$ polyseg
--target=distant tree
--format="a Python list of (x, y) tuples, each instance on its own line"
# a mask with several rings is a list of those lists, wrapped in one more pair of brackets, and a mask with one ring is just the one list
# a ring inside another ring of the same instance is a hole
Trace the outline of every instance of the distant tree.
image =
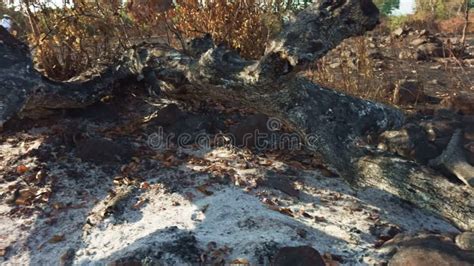
[(461, 42), (463, 45), (464, 47), (465, 43), (466, 37), (466, 32), (468, 27), (469, 21), (469, 15), (470, 9), (473, 5), (474, 7), (474, 1), (470, 0), (464, 0), (463, 6), (464, 16), (464, 20), (465, 20), (462, 33)]
[(386, 15), (390, 15), (394, 10), (399, 8), (400, 6), (400, 0), (375, 0), (374, 3), (378, 6), (382, 13)]

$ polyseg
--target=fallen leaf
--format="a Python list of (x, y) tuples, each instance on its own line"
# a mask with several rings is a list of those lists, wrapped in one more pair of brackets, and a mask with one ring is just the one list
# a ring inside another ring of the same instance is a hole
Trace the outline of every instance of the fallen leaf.
[(290, 161), (289, 163), (288, 161), (288, 165), (292, 167), (300, 170), (304, 170), (305, 168), (300, 162), (294, 161)]
[(271, 200), (272, 199), (267, 198), (263, 198), (262, 201), (264, 203), (271, 206), (276, 206), (276, 203)]
[(326, 222), (327, 220), (327, 219), (321, 216), (315, 216), (315, 221), (318, 222)]
[(19, 165), (18, 167), (17, 165), (16, 172), (19, 174), (23, 174), (28, 171), (28, 167), (24, 165)]
[(304, 239), (305, 238), (306, 238), (308, 233), (305, 229), (299, 228), (298, 228), (296, 232), (298, 236), (299, 236)]
[(259, 164), (263, 166), (271, 166), (273, 163), (273, 161), (269, 160), (263, 160), (265, 161), (260, 161)]
[(142, 182), (140, 185), (140, 189), (147, 190), (151, 189), (151, 188), (150, 184), (146, 182)]
[(39, 182), (43, 181), (46, 176), (46, 172), (43, 170), (39, 170), (41, 171), (38, 171), (35, 177), (36, 182)]
[(322, 255), (324, 261), (327, 266), (339, 266), (340, 264), (339, 262), (334, 259), (332, 254), (328, 253), (324, 253), (323, 256)]
[(302, 211), (301, 209), (299, 214), (304, 217), (307, 218), (312, 218), (314, 217), (303, 210)]
[(52, 204), (52, 208), (56, 209), (57, 210), (65, 208), (65, 205), (63, 203), (59, 202), (56, 202)]
[(8, 247), (4, 247), (6, 248), (0, 248), (0, 257), (1, 257), (5, 256), (7, 251)]
[(15, 200), (15, 204), (20, 205), (30, 205), (37, 194), (38, 190), (38, 189), (29, 187), (31, 188), (26, 188), (19, 190), (18, 195)]
[(204, 213), (206, 212), (209, 206), (209, 204), (204, 205), (201, 209), (201, 212)]
[(207, 190), (207, 185), (200, 185), (202, 186), (198, 186), (197, 189), (199, 191), (205, 195), (208, 196), (212, 195), (214, 193), (211, 191)]
[(318, 169), (322, 176), (323, 175), (325, 177), (337, 177), (337, 174), (333, 173), (333, 172), (326, 168), (320, 168)]
[(136, 210), (141, 208), (147, 201), (147, 199), (139, 199), (132, 207), (133, 209), (137, 209)]
[(64, 235), (55, 235), (50, 239), (49, 238), (48, 243), (57, 243), (65, 240), (65, 239)]
[(250, 265), (249, 260), (244, 258), (237, 258), (239, 259), (235, 259), (231, 261), (230, 265)]
[(294, 217), (294, 215), (292, 211), (288, 208), (279, 208), (279, 212), (285, 215), (292, 217)]

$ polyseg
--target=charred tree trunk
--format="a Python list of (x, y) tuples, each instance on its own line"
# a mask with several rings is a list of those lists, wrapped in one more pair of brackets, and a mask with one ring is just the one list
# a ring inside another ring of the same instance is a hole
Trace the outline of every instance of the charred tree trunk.
[(299, 14), (267, 48), (263, 57), (257, 61), (244, 60), (233, 51), (221, 46), (215, 46), (209, 37), (191, 41), (188, 45), (186, 54), (168, 47), (142, 47), (132, 50), (113, 66), (106, 69), (98, 76), (79, 82), (58, 83), (47, 80), (35, 71), (25, 50), (0, 29), (0, 37), (4, 40), (0, 47), (0, 66), (0, 125), (15, 115), (35, 116), (42, 110), (86, 107), (111, 92), (117, 83), (143, 80), (152, 88), (165, 88), (170, 97), (182, 98), (193, 97), (203, 100), (210, 98), (229, 101), (252, 108), (268, 115), (278, 118), (303, 137), (307, 148), (322, 156), (340, 175), (353, 184), (370, 185), (386, 190), (421, 207), (427, 208), (445, 217), (464, 230), (472, 228), (474, 214), (472, 196), (468, 188), (459, 187), (448, 182), (442, 177), (424, 170), (415, 164), (388, 155), (378, 154), (358, 144), (360, 139), (370, 133), (377, 133), (401, 126), (404, 118), (400, 111), (384, 105), (348, 96), (320, 86), (298, 75), (299, 71), (312, 61), (319, 58), (346, 38), (362, 34), (376, 26), (378, 19), (378, 10), (370, 0), (342, 0), (338, 1), (317, 1)]

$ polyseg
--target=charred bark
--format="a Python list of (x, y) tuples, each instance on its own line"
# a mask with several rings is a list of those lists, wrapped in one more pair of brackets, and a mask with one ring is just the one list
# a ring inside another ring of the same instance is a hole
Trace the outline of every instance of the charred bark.
[(473, 218), (473, 198), (468, 189), (450, 183), (434, 173), (420, 169), (418, 165), (385, 155), (374, 154), (370, 148), (362, 147), (359, 140), (370, 133), (377, 133), (401, 126), (404, 118), (399, 110), (380, 104), (348, 96), (320, 86), (298, 75), (299, 70), (304, 69), (306, 64), (322, 56), (346, 38), (362, 34), (376, 26), (379, 12), (370, 0), (342, 0), (338, 1), (318, 1), (302, 12), (284, 29), (281, 35), (270, 43), (262, 59), (257, 61), (244, 60), (237, 53), (222, 46), (215, 46), (209, 37), (193, 40), (188, 45), (187, 54), (164, 46), (144, 46), (131, 50), (112, 66), (107, 68), (99, 75), (80, 81), (60, 83), (51, 81), (43, 77), (34, 70), (30, 59), (25, 51), (1, 29), (0, 60), (0, 125), (15, 115), (36, 116), (40, 110), (85, 107), (110, 94), (118, 83), (142, 81), (153, 89), (162, 88), (170, 97), (224, 100), (252, 108), (267, 115), (278, 118), (303, 137), (307, 148), (322, 156), (339, 174), (352, 183), (378, 187), (445, 217), (463, 229), (471, 229)]

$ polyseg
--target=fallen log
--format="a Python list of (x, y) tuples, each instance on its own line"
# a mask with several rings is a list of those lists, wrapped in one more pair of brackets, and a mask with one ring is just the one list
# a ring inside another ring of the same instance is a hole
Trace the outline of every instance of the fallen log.
[(189, 42), (186, 53), (165, 46), (147, 45), (132, 49), (118, 61), (94, 77), (61, 83), (48, 80), (34, 70), (29, 56), (17, 43), (5, 37), (7, 33), (0, 29), (0, 54), (5, 55), (0, 58), (0, 126), (15, 115), (34, 117), (48, 110), (85, 107), (112, 93), (120, 84), (140, 82), (155, 89), (162, 88), (168, 96), (181, 99), (194, 98), (204, 101), (210, 99), (232, 101), (237, 105), (249, 107), (280, 120), (302, 136), (307, 148), (322, 156), (340, 175), (353, 184), (374, 186), (386, 190), (403, 199), (439, 214), (463, 229), (473, 229), (473, 197), (469, 188), (458, 186), (429, 171), (421, 170), (421, 166), (401, 160), (394, 156), (374, 153), (371, 149), (359, 145), (360, 139), (370, 133), (378, 133), (402, 126), (404, 118), (402, 113), (395, 108), (345, 95), (318, 85), (297, 74), (310, 62), (321, 57), (344, 39), (361, 34), (375, 27), (378, 21), (378, 10), (370, 0), (343, 0), (339, 1), (317, 1), (299, 14), (267, 48), (264, 56), (258, 61), (243, 60), (238, 54), (224, 46), (215, 46), (209, 36)]
[(357, 163), (359, 167), (357, 183), (361, 186), (366, 186), (376, 188), (390, 193), (400, 198), (412, 203), (422, 208), (438, 214), (446, 218), (459, 228), (470, 231), (474, 228), (474, 199), (472, 195), (472, 190), (467, 186), (462, 186), (453, 184), (445, 177), (429, 168), (420, 165), (414, 162), (392, 156), (386, 154), (380, 155), (373, 154), (360, 158)]
[(474, 167), (468, 162), (462, 147), (462, 130), (458, 129), (453, 135), (447, 147), (441, 155), (430, 162), (431, 166), (440, 168), (453, 174), (459, 179), (467, 185), (473, 187), (474, 185)]

